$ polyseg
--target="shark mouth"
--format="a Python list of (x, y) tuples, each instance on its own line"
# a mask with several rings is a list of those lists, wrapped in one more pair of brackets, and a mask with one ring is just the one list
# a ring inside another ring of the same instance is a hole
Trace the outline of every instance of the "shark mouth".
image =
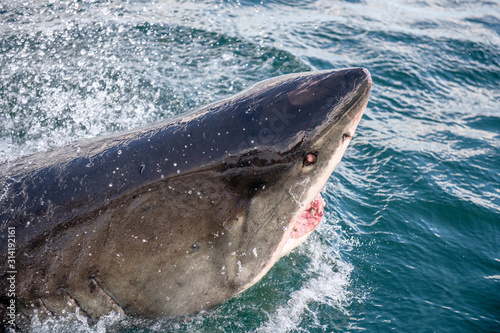
[(319, 192), (310, 203), (308, 207), (304, 210), (300, 216), (296, 221), (291, 231), (290, 238), (294, 239), (298, 239), (308, 234), (314, 230), (318, 226), (322, 219), (324, 211), (324, 201)]

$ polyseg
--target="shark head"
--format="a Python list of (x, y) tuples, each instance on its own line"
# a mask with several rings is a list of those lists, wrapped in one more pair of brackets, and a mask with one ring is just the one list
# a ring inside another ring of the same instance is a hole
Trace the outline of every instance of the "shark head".
[[(261, 278), (276, 261), (302, 243), (322, 220), (324, 205), (320, 192), (342, 157), (353, 136), (367, 104), (372, 84), (370, 72), (362, 68), (288, 75), (262, 82), (231, 101), (231, 112), (225, 116), (236, 119), (241, 133), (245, 133), (224, 163), (225, 173), (239, 197), (247, 199), (248, 204), (241, 220), (245, 230), (245, 240), (241, 243), (240, 254), (249, 254), (238, 259), (238, 277), (242, 282), (241, 290), (245, 290)], [(257, 256), (262, 256), (265, 260), (255, 260)], [(240, 228), (236, 228), (238, 233), (243, 232)]]

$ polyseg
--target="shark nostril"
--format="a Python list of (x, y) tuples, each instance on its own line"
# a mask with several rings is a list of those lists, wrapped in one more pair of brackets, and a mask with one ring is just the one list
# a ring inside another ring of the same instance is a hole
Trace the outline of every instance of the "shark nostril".
[(303, 164), (305, 166), (309, 166), (316, 163), (317, 159), (317, 156), (315, 154), (311, 153), (308, 153), (304, 159)]
[(347, 140), (352, 138), (352, 135), (345, 133), (344, 133), (342, 137), (342, 141), (345, 142)]

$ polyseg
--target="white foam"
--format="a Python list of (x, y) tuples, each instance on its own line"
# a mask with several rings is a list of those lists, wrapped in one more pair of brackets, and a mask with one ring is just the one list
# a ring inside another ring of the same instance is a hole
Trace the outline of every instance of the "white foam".
[(81, 333), (106, 333), (108, 329), (123, 319), (123, 316), (114, 312), (108, 315), (101, 317), (97, 323), (93, 324), (89, 324), (86, 318), (78, 313), (71, 313), (64, 317), (59, 317), (56, 319), (49, 318), (45, 320), (41, 321), (35, 316), (32, 320), (29, 332), (36, 333), (70, 332)]
[[(347, 308), (351, 303), (353, 296), (350, 290), (352, 265), (340, 256), (343, 249), (352, 247), (351, 242), (342, 236), (342, 230), (326, 221), (317, 229), (319, 233), (313, 233), (309, 239), (298, 251), (312, 259), (307, 268), (312, 278), (305, 282), (300, 289), (292, 293), (287, 303), (269, 314), (269, 319), (258, 328), (255, 332), (281, 332), (296, 331), (305, 316), (313, 319), (312, 325), (320, 327), (322, 325), (318, 322), (316, 310), (312, 309), (310, 305), (325, 305), (335, 312), (339, 312), (344, 315), (348, 314)], [(328, 239), (335, 239), (335, 245), (323, 243), (318, 236), (321, 232)]]

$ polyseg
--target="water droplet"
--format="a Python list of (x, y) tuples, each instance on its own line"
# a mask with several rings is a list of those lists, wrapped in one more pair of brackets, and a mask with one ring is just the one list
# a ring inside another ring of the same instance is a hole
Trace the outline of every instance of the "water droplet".
[(117, 152), (118, 155), (121, 155), (122, 153), (121, 149), (120, 151), (119, 149)]

